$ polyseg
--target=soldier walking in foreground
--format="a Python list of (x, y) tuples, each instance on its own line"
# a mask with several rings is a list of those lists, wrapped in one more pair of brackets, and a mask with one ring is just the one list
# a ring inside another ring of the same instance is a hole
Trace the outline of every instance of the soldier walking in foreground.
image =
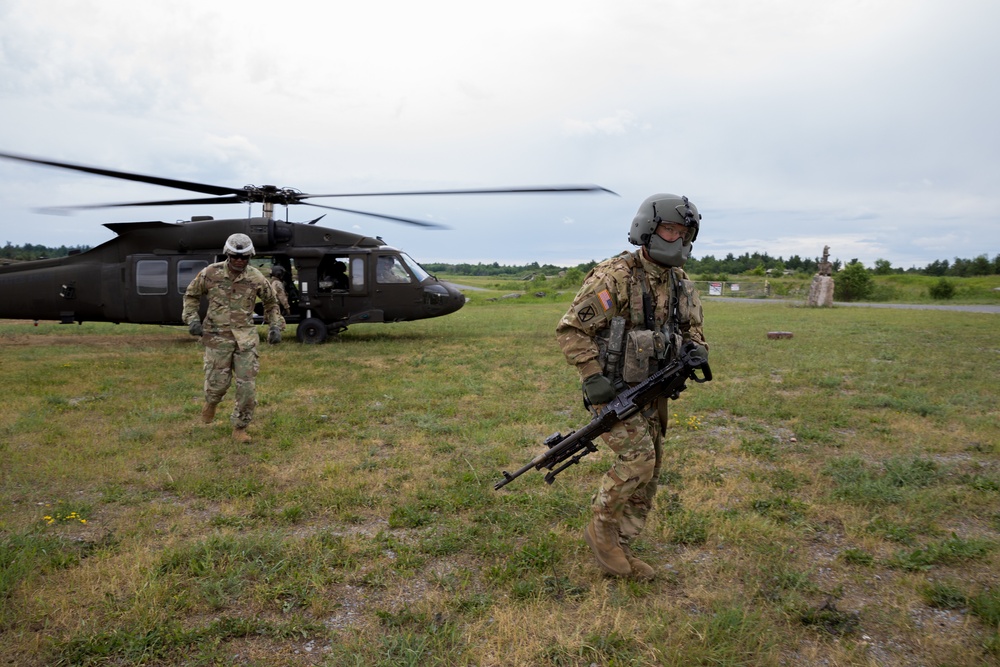
[[(699, 230), (701, 215), (687, 197), (659, 193), (646, 199), (640, 206), (629, 231), (629, 242), (640, 247), (635, 253), (625, 252), (601, 263), (589, 272), (573, 303), (557, 327), (557, 340), (569, 363), (577, 367), (582, 380), (585, 405), (595, 414), (625, 388), (640, 382), (679, 356), (682, 346), (694, 346), (707, 361), (707, 348), (702, 329), (702, 305), (694, 286), (683, 269)], [(662, 462), (662, 440), (667, 423), (667, 396), (663, 396), (601, 436), (617, 456), (591, 501), (593, 516), (583, 535), (601, 568), (611, 575), (648, 580), (655, 578), (655, 569), (635, 556), (630, 545), (643, 529), (655, 495)]]
[[(248, 443), (251, 439), (246, 430), (252, 419), (255, 407), (255, 379), (259, 370), (257, 346), (258, 332), (253, 320), (253, 310), (258, 297), (263, 305), (265, 319), (269, 325), (268, 344), (279, 344), (285, 325), (273, 289), (265, 276), (248, 262), (255, 252), (251, 239), (246, 234), (233, 234), (227, 240), (223, 250), (228, 259), (207, 266), (190, 283), (185, 293), (182, 320), (188, 324), (191, 335), (201, 337), (204, 345), (205, 401), (202, 411), (202, 422), (209, 423), (214, 419), (218, 403), (222, 400), (234, 378), (236, 383), (235, 405), (231, 418), (234, 440)], [(204, 323), (198, 317), (201, 296), (208, 296), (208, 308)]]

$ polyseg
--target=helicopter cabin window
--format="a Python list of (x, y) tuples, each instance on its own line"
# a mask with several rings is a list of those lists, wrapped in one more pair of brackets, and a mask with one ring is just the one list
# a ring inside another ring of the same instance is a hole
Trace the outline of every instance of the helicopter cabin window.
[(351, 278), (352, 284), (359, 288), (363, 288), (365, 281), (365, 260), (361, 257), (353, 257), (351, 260)]
[(179, 294), (184, 294), (189, 284), (197, 275), (202, 269), (208, 266), (208, 262), (203, 260), (180, 260), (177, 264), (177, 290)]
[(138, 295), (165, 295), (168, 291), (168, 260), (140, 260), (136, 262), (136, 270), (135, 282)]
[(347, 257), (326, 256), (322, 261), (319, 268), (319, 273), (318, 290), (321, 292), (334, 292), (347, 291), (351, 283), (347, 273)]
[(383, 284), (391, 284), (408, 283), (412, 280), (410, 275), (404, 266), (400, 257), (393, 255), (380, 255), (377, 260), (376, 275), (377, 282)]

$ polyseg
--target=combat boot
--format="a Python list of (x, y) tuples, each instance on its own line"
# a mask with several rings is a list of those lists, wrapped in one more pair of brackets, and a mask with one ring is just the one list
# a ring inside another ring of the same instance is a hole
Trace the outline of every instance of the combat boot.
[(616, 523), (601, 520), (595, 515), (584, 531), (584, 539), (591, 548), (598, 563), (606, 572), (612, 575), (622, 577), (628, 576), (632, 573), (632, 569), (619, 542)]
[(651, 566), (634, 556), (630, 548), (627, 544), (623, 544), (622, 548), (626, 558), (631, 568), (631, 576), (636, 579), (642, 581), (652, 581), (655, 577), (655, 571)]
[(245, 427), (234, 427), (232, 434), (232, 438), (239, 443), (247, 443), (251, 442), (251, 437)]
[(202, 421), (207, 424), (213, 422), (216, 412), (217, 404), (205, 401), (201, 414)]

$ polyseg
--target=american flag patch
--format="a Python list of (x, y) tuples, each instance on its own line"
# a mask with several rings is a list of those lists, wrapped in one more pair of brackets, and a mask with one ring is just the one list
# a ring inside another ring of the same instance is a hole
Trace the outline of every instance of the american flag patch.
[(602, 290), (597, 295), (605, 311), (610, 310), (613, 304), (612, 299), (608, 290)]

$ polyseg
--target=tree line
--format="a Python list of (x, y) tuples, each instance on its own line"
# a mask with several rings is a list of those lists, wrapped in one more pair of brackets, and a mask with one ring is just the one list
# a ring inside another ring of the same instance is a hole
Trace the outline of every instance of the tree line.
[[(817, 272), (820, 259), (793, 255), (786, 260), (782, 256), (772, 257), (767, 252), (746, 252), (736, 257), (732, 252), (719, 260), (711, 254), (701, 258), (691, 257), (684, 267), (689, 275), (716, 276), (751, 274), (781, 274), (785, 272), (812, 274)], [(933, 276), (964, 277), (1000, 274), (1000, 253), (991, 258), (983, 254), (971, 259), (936, 260), (921, 268), (913, 267), (906, 269), (895, 267), (886, 259), (877, 258), (870, 270), (875, 275), (911, 273)], [(594, 260), (571, 267), (566, 267), (534, 262), (522, 265), (502, 265), (498, 263), (426, 263), (423, 267), (432, 273), (446, 273), (456, 275), (530, 278), (536, 274), (554, 275), (573, 267), (585, 274), (598, 263)], [(15, 245), (8, 241), (0, 250), (0, 259), (23, 260), (63, 257), (72, 253), (88, 251), (91, 246), (84, 245), (51, 247), (38, 244)], [(839, 271), (846, 266), (838, 259), (831, 262), (834, 272)], [(846, 264), (859, 264), (857, 258)]]
[(0, 259), (17, 260), (23, 261), (52, 258), (64, 257), (72, 253), (83, 252), (90, 249), (90, 246), (85, 245), (52, 247), (36, 244), (15, 245), (8, 241), (0, 250)]
[[(737, 275), (751, 273), (781, 273), (786, 272), (812, 274), (817, 272), (820, 258), (803, 258), (795, 254), (785, 261), (782, 257), (772, 258), (766, 253), (743, 253), (737, 257), (731, 253), (721, 260), (710, 255), (700, 259), (690, 258), (684, 269), (690, 274), (716, 274)], [(937, 260), (923, 267), (913, 266), (907, 269), (892, 266), (890, 261), (882, 258), (876, 259), (870, 270), (876, 275), (902, 274), (907, 273), (934, 276), (967, 277), (1000, 274), (1000, 254), (995, 255), (992, 260), (985, 253), (971, 259), (955, 258), (950, 262), (946, 260)], [(853, 258), (845, 265), (838, 259), (831, 261), (833, 271), (837, 272), (851, 264), (861, 264), (857, 258)]]
[[(423, 268), (432, 273), (446, 273), (456, 275), (489, 277), (526, 278), (539, 274), (551, 276), (567, 270), (568, 267), (545, 264), (534, 262), (522, 265), (502, 265), (496, 262), (486, 264), (480, 263), (475, 264), (465, 263), (422, 263)], [(598, 262), (592, 261), (572, 268), (577, 268), (587, 272)]]
[[(685, 266), (686, 273), (693, 276), (721, 276), (751, 274), (768, 275), (779, 275), (788, 272), (812, 275), (818, 271), (820, 258), (805, 258), (794, 254), (786, 260), (782, 256), (772, 257), (767, 253), (747, 252), (736, 257), (732, 252), (720, 260), (711, 255), (700, 258), (690, 257)], [(971, 259), (937, 260), (921, 268), (913, 267), (906, 269), (895, 267), (886, 259), (877, 258), (870, 270), (874, 275), (885, 275), (911, 273), (933, 276), (965, 277), (1000, 274), (1000, 254), (995, 255), (992, 260), (984, 254)], [(429, 272), (476, 276), (528, 277), (540, 273), (552, 276), (568, 268), (534, 262), (523, 265), (502, 265), (495, 262), (490, 264), (448, 263), (428, 263), (423, 265)], [(831, 261), (833, 272), (839, 272), (849, 264), (862, 264), (855, 258), (845, 264), (838, 259)], [(598, 263), (594, 260), (572, 267), (586, 273)]]

